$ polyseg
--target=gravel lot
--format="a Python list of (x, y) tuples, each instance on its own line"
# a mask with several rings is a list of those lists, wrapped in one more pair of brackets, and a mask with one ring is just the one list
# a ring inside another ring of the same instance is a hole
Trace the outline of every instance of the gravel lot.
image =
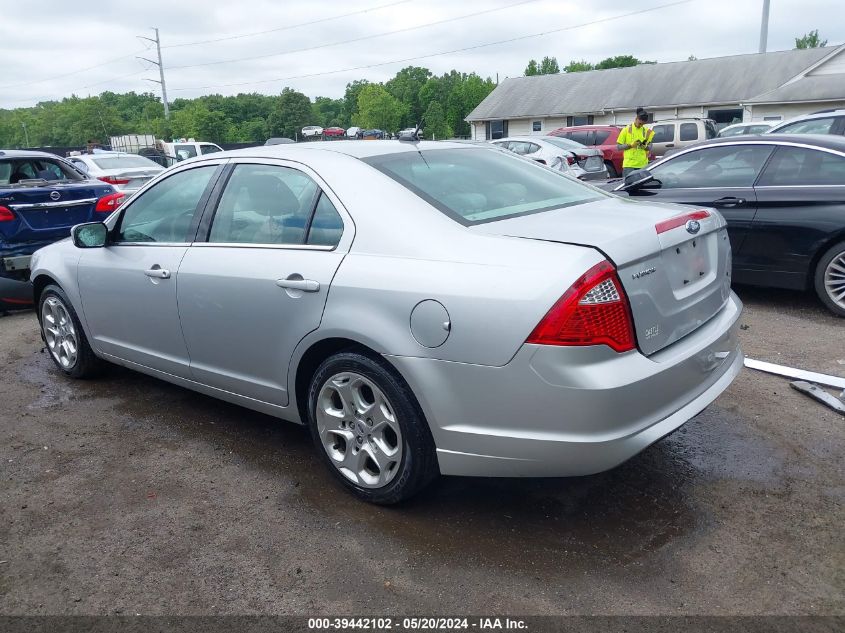
[[(42, 349), (32, 312), (0, 317), (0, 508), (0, 614), (428, 614), (432, 613), (607, 614), (845, 614), (844, 476), (845, 418), (790, 389), (787, 380), (747, 370), (711, 407), (673, 435), (608, 474), (568, 480), (497, 480), (445, 478), (408, 505), (387, 509), (364, 505), (342, 491), (318, 462), (305, 430), (117, 367), (96, 381), (73, 381), (60, 375)], [(827, 314), (813, 298), (797, 293), (739, 289), (746, 306), (742, 336), (747, 356), (845, 376), (845, 323)]]

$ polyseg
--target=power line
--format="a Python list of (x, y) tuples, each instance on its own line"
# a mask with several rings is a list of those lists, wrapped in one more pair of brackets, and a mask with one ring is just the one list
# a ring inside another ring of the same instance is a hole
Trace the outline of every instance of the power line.
[(134, 56), (145, 51), (147, 49), (142, 49), (126, 55), (125, 55), (91, 66), (52, 77), (13, 84), (7, 84), (0, 86), (2, 89), (13, 88), (62, 79), (67, 77), (111, 64)]
[(470, 13), (415, 26), (364, 36), (339, 41), (280, 52), (252, 56), (177, 66), (171, 66), (171, 70), (217, 65), (268, 58), (315, 50), (335, 46), (359, 42), (395, 34), (403, 33), (461, 20), (508, 9), (535, 2), (539, 0), (521, 0), (518, 2), (490, 9)]
[(689, 3), (696, 0), (676, 0), (676, 1), (609, 17), (541, 32), (465, 47), (405, 58), (329, 71), (263, 80), (189, 87), (171, 89), (178, 91), (201, 90), (226, 87), (232, 87), (285, 81), (337, 74), (379, 67), (398, 63), (402, 63), (474, 50), (487, 47), (510, 43), (576, 29), (617, 20), (671, 7)]
[[(317, 24), (378, 10), (414, 1), (415, 0), (399, 0), (394, 2), (338, 15), (331, 16), (315, 20), (267, 30), (231, 36), (164, 46), (160, 48), (169, 48), (186, 47), (203, 44), (244, 38)], [(94, 65), (46, 78), (10, 84), (0, 85), (3, 89), (20, 87), (62, 79), (136, 56), (148, 49), (142, 49)], [(112, 80), (105, 80), (92, 85), (98, 85)], [(17, 101), (27, 101), (30, 99), (23, 99)]]
[(351, 12), (287, 26), (260, 31), (231, 36), (196, 41), (162, 46), (163, 49), (194, 46), (204, 44), (245, 38), (262, 35), (275, 32), (290, 30), (304, 26), (308, 26), (362, 14), (411, 2), (415, 0), (401, 0), (391, 3), (368, 8)]

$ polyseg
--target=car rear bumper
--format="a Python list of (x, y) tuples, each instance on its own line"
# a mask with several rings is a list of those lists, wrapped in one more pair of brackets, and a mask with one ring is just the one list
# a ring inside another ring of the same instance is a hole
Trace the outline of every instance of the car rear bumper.
[(33, 304), (33, 290), (31, 282), (27, 281), (5, 277), (0, 272), (0, 309), (4, 310), (30, 308)]
[(742, 368), (743, 358), (738, 342), (738, 320), (743, 306), (733, 293), (722, 311), (692, 334), (647, 358), (637, 351), (618, 354), (604, 346), (568, 347), (525, 345), (506, 366), (493, 367), (406, 357), (388, 357), (407, 379), (426, 414), (435, 442), (442, 474), (501, 477), (586, 475), (613, 468), (686, 423), (723, 392)]

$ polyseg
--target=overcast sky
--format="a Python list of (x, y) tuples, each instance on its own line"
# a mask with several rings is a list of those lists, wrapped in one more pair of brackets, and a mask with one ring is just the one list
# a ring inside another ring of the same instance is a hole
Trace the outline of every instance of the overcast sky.
[[(37, 3), (5, 2), (0, 20), (0, 58), (4, 59), (0, 85), (0, 108), (20, 107), (72, 95), (95, 95), (105, 91), (159, 91), (159, 86), (144, 79), (158, 79), (157, 68), (134, 57), (155, 57), (154, 47), (135, 36), (153, 36), (148, 27), (159, 26), (169, 99), (215, 93), (258, 92), (275, 95), (288, 85), (310, 96), (341, 97), (347, 83), (357, 78), (383, 82), (408, 64), (424, 66), (439, 74), (454, 69), (499, 78), (521, 75), (528, 60), (550, 54), (564, 66), (571, 58), (593, 61), (621, 53), (661, 62), (757, 52), (762, 0), (690, 0), (670, 6), (671, 0), (458, 0), (148, 0), (88, 2), (41, 0)], [(771, 0), (768, 51), (793, 48), (795, 37), (815, 28), (832, 45), (845, 41), (845, 15), (841, 0)], [(663, 7), (634, 16), (616, 17), (654, 7)], [(183, 46), (203, 40), (220, 40)]]

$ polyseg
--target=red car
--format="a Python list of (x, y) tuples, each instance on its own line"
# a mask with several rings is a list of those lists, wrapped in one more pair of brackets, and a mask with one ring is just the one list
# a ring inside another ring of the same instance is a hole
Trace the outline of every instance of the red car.
[(323, 134), (324, 138), (333, 137), (345, 137), (346, 133), (345, 128), (335, 127), (328, 127), (323, 130)]
[[(608, 176), (612, 178), (621, 176), (622, 172), (623, 152), (617, 149), (617, 138), (624, 126), (612, 125), (587, 125), (558, 128), (547, 135), (566, 138), (577, 142), (583, 145), (601, 150), (608, 170)], [(649, 152), (649, 160), (654, 159), (653, 155)]]

